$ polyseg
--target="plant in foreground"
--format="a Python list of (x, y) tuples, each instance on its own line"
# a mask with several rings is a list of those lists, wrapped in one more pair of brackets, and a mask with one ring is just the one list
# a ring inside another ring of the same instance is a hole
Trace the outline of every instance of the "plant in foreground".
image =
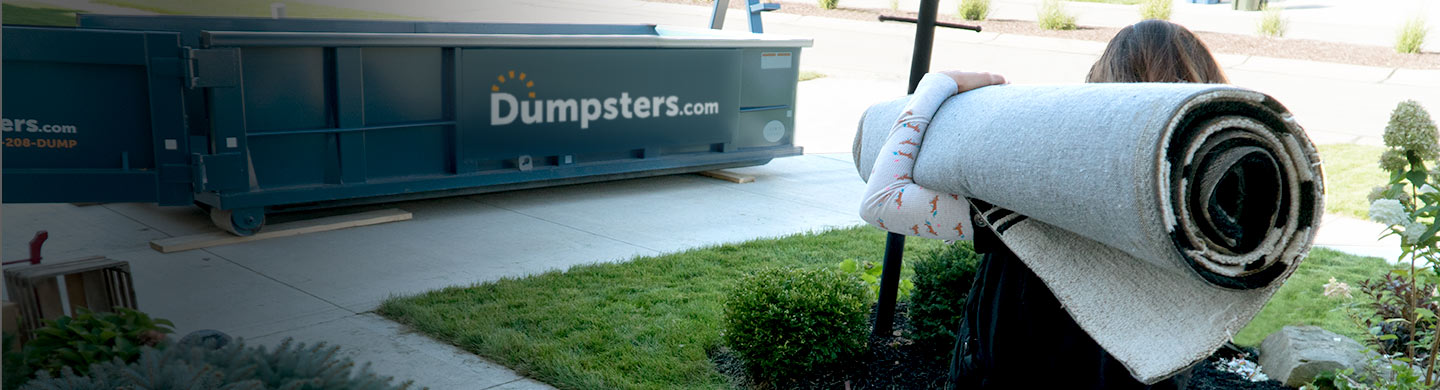
[(142, 346), (156, 346), (162, 342), (166, 334), (173, 333), (173, 323), (164, 319), (153, 319), (145, 313), (120, 307), (114, 313), (97, 313), (81, 307), (74, 317), (66, 316), (44, 321), (45, 325), (34, 332), (34, 339), (24, 344), (24, 360), (30, 369), (43, 370), (51, 374), (59, 374), (63, 367), (71, 367), (83, 376), (91, 364), (110, 361), (116, 359), (125, 362), (132, 362), (139, 358)]
[(954, 342), (955, 329), (963, 315), (965, 303), (974, 280), (980, 257), (974, 251), (972, 242), (958, 242), (923, 253), (915, 264), (915, 288), (909, 308), (910, 320), (915, 329), (913, 338), (919, 343), (934, 349), (949, 351)]
[(823, 9), (832, 10), (838, 7), (838, 0), (817, 0), (819, 7)]
[(212, 389), (229, 390), (252, 389), (334, 389), (374, 390), (407, 389), (412, 386), (410, 382), (392, 385), (392, 378), (375, 375), (367, 364), (355, 372), (355, 365), (349, 358), (339, 358), (338, 347), (326, 347), (324, 343), (308, 346), (287, 339), (272, 351), (262, 347), (246, 347), (238, 340), (220, 348), (182, 344), (170, 346), (163, 351), (145, 346), (136, 362), (124, 363), (117, 360), (90, 365), (88, 375), (78, 375), (67, 366), (58, 377), (41, 371), (40, 377), (23, 386), (24, 390), (61, 389)]
[(771, 380), (797, 376), (857, 356), (866, 349), (868, 336), (866, 319), (872, 300), (867, 290), (855, 277), (826, 270), (809, 270), (793, 268), (771, 268), (742, 279), (727, 296), (724, 303), (724, 341), (744, 359), (747, 369), (757, 377)]
[[(1440, 267), (1440, 239), (1436, 236), (1440, 226), (1436, 221), (1440, 214), (1440, 196), (1426, 167), (1426, 161), (1434, 161), (1440, 154), (1440, 135), (1432, 118), (1416, 101), (1404, 101), (1392, 113), (1384, 134), (1384, 140), (1388, 150), (1381, 155), (1380, 166), (1391, 174), (1388, 186), (1376, 188), (1369, 212), (1370, 219), (1386, 225), (1385, 236), (1395, 235), (1400, 237), (1402, 254), (1399, 260), (1409, 265), (1382, 279), (1363, 282), (1361, 288), (1369, 302), (1357, 311), (1358, 316), (1374, 335), (1369, 342), (1376, 350), (1398, 356), (1393, 361), (1389, 378), (1376, 378), (1383, 383), (1395, 383), (1411, 373), (1410, 363), (1423, 368), (1421, 377), (1426, 388), (1436, 383), (1435, 371), (1436, 361), (1431, 352), (1440, 349), (1440, 337), (1436, 337), (1436, 301), (1435, 276)], [(1422, 272), (1426, 266), (1432, 272)]]

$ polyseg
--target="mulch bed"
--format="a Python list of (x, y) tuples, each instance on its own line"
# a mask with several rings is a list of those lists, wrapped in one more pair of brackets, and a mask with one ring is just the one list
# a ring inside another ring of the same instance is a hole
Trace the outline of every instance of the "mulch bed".
[[(724, 346), (709, 356), (717, 371), (728, 377), (738, 388), (761, 389), (824, 389), (847, 390), (874, 389), (944, 389), (948, 373), (950, 346), (938, 348), (923, 346), (904, 337), (914, 330), (908, 319), (908, 305), (902, 302), (897, 305), (894, 321), (894, 333), (884, 337), (870, 336), (868, 353), (856, 361), (804, 377), (783, 379), (778, 383), (759, 382), (747, 376), (742, 358)], [(1252, 382), (1237, 375), (1216, 369), (1216, 364), (1222, 359), (1245, 353), (1256, 356), (1253, 348), (1236, 351), (1223, 348), (1189, 371), (1178, 375), (1176, 379), (1182, 383), (1180, 388), (1190, 390), (1286, 390), (1294, 389), (1274, 380)], [(873, 309), (868, 324), (874, 324)]]
[[(1250, 55), (1393, 68), (1420, 69), (1440, 69), (1440, 53), (1401, 54), (1388, 47), (1319, 41), (1302, 39), (1274, 38), (1237, 34), (1202, 32), (1195, 33), (1215, 54)], [(941, 12), (939, 21), (980, 26), (986, 32), (1108, 42), (1120, 28), (1083, 26), (1073, 30), (1044, 30), (1032, 21), (1002, 20), (966, 21), (950, 13)], [(917, 13), (902, 11), (884, 11), (842, 7), (832, 10), (825, 10), (813, 4), (785, 2), (778, 12), (803, 15), (878, 22), (877, 17), (882, 14), (915, 18)], [(708, 2), (689, 0), (646, 0), (657, 2), (699, 5), (709, 4)], [(730, 0), (730, 8), (742, 9), (745, 1)]]

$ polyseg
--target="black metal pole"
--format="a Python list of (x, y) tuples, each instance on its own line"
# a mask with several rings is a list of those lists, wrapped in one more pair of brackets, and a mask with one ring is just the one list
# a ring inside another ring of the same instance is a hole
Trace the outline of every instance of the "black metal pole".
[[(876, 312), (876, 319), (871, 334), (882, 337), (889, 336), (892, 330), (904, 249), (905, 236), (897, 233), (888, 233), (886, 243), (886, 247)], [(913, 93), (922, 77), (929, 71), (935, 24), (938, 7), (938, 0), (922, 0), (917, 26), (908, 93)]]
[(929, 70), (931, 59), (935, 26), (938, 10), (938, 0), (922, 0), (917, 20), (917, 27), (912, 58), (908, 93), (913, 93), (920, 80)]
[(872, 334), (878, 337), (888, 337), (892, 331), (901, 268), (905, 241), (905, 236), (897, 233), (887, 233), (886, 247), (881, 278), (881, 282), (876, 311), (876, 318)]

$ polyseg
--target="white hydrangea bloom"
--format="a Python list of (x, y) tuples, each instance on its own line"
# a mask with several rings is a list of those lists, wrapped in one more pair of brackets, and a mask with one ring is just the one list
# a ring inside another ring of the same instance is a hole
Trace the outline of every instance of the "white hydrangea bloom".
[(1415, 243), (1419, 241), (1420, 237), (1428, 227), (1426, 225), (1416, 222), (1409, 222), (1404, 225), (1405, 229), (1402, 235), (1406, 243)]
[(1369, 212), (1370, 219), (1377, 222), (1391, 226), (1403, 226), (1413, 221), (1398, 200), (1390, 199), (1380, 199), (1373, 202), (1370, 207)]
[(1324, 289), (1323, 295), (1327, 297), (1336, 298), (1344, 297), (1345, 298), (1352, 298), (1351, 288), (1347, 283), (1338, 281), (1335, 277), (1331, 277), (1328, 283), (1323, 285)]

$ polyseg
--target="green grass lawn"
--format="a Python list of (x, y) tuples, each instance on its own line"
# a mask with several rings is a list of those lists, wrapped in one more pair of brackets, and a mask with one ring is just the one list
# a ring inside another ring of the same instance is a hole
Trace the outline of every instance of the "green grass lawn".
[[(449, 288), (415, 296), (388, 299), (378, 312), (434, 337), (496, 361), (526, 375), (563, 389), (627, 389), (728, 388), (727, 380), (713, 370), (707, 355), (721, 345), (722, 294), (743, 275), (773, 266), (830, 267), (847, 258), (880, 262), (884, 246), (884, 234), (876, 229), (861, 227), (812, 234), (803, 234), (781, 239), (768, 239), (636, 259), (623, 263), (576, 266), (565, 272), (551, 272), (519, 279), (507, 279), (465, 288)], [(907, 261), (927, 249), (942, 245), (938, 240), (907, 240)]]
[(36, 7), (8, 4), (0, 5), (3, 9), (3, 25), (12, 25), (53, 26), (70, 27), (75, 26), (75, 10), (44, 7)]
[(1364, 280), (1381, 277), (1391, 269), (1383, 259), (1371, 257), (1359, 257), (1321, 248), (1316, 248), (1253, 320), (1233, 337), (1236, 344), (1256, 346), (1268, 335), (1286, 325), (1312, 325), (1321, 327), (1364, 342), (1366, 330), (1356, 325), (1344, 310), (1336, 310), (1344, 301), (1323, 295), (1323, 286), (1332, 277), (1353, 287), (1355, 297), (1359, 298), (1358, 283)]
[[(449, 288), (413, 296), (391, 298), (380, 306), (379, 313), (434, 337), (496, 361), (526, 375), (563, 389), (617, 388), (624, 389), (724, 388), (732, 386), (713, 370), (707, 355), (721, 345), (722, 294), (741, 276), (770, 266), (831, 267), (845, 258), (879, 261), (884, 245), (884, 234), (872, 228), (859, 227), (776, 239), (766, 239), (638, 259), (622, 263), (587, 265), (516, 279), (508, 279), (461, 288)], [(1332, 276), (1353, 284), (1386, 271), (1381, 259), (1356, 257), (1317, 248), (1257, 318), (1235, 338), (1240, 344), (1255, 345), (1267, 334), (1287, 324), (1315, 324), (1353, 337), (1361, 335), (1342, 312), (1331, 310), (1341, 303), (1322, 296), (1322, 286)], [(936, 240), (907, 240), (907, 260), (940, 244)]]
[(1325, 172), (1326, 186), (1326, 214), (1335, 214), (1362, 219), (1368, 219), (1367, 213), (1369, 205), (1366, 198), (1371, 188), (1384, 185), (1390, 177), (1378, 167), (1379, 156), (1385, 149), (1377, 146), (1344, 144), (1318, 145)]
[[(270, 17), (270, 5), (277, 0), (210, 0), (95, 0), (96, 3), (106, 4), (138, 9), (164, 14), (215, 16), (235, 16)], [(313, 18), (371, 19), (406, 20), (416, 20), (417, 18), (398, 15), (297, 2), (284, 2), (286, 6), (286, 17)]]

